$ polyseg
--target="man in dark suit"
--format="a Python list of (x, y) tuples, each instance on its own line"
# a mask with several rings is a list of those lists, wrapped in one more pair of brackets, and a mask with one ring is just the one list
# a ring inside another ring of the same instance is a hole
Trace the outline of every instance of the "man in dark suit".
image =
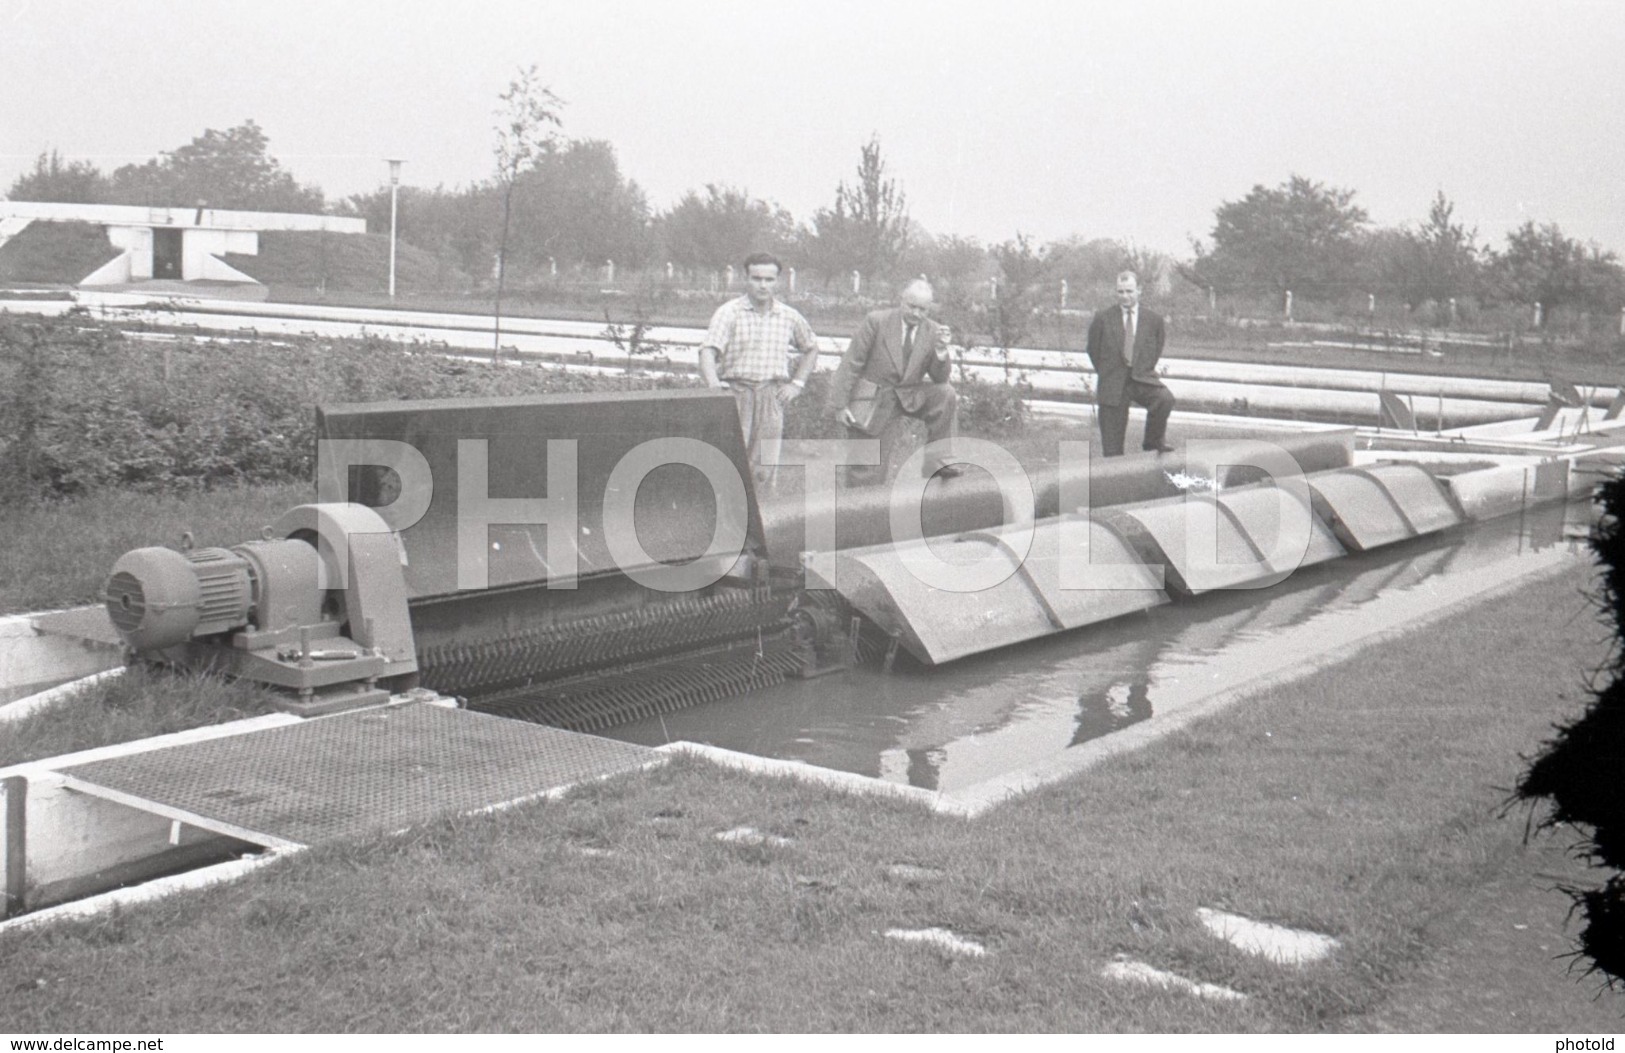
[[(849, 438), (878, 437), (881, 441), (880, 465), (849, 467), (848, 482), (855, 486), (882, 482), (895, 438), (893, 423), (899, 415), (916, 418), (927, 426), (927, 444), (952, 439), (957, 433), (957, 395), (948, 381), (952, 365), (946, 356), (947, 330), (927, 317), (933, 302), (933, 288), (922, 278), (905, 286), (899, 307), (869, 312), (851, 342), (833, 378), (827, 408), (846, 426)], [(964, 471), (959, 465), (947, 463), (947, 446), (935, 448), (923, 468), (925, 476), (955, 477)]]
[(1104, 457), (1122, 456), (1131, 402), (1148, 409), (1142, 446), (1145, 451), (1171, 452), (1173, 448), (1165, 442), (1167, 420), (1175, 404), (1175, 396), (1157, 379), (1156, 368), (1166, 341), (1163, 317), (1139, 305), (1140, 287), (1134, 271), (1123, 271), (1116, 281), (1117, 306), (1105, 308), (1095, 314), (1087, 336), (1086, 351), (1097, 374), (1096, 401)]

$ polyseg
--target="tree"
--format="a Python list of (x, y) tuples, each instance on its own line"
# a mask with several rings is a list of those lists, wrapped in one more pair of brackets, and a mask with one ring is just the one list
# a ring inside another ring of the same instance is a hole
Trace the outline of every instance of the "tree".
[(539, 81), (537, 69), (534, 64), (522, 70), (499, 97), (502, 106), (497, 110), (496, 145), (497, 176), (502, 190), (502, 221), (497, 260), (497, 283), (494, 307), (494, 357), (500, 353), (501, 304), (505, 278), (508, 242), (515, 186), (521, 173), (557, 147), (557, 135), (552, 129), (563, 125), (558, 114), (564, 103)]
[(783, 251), (793, 246), (797, 227), (789, 212), (771, 203), (751, 197), (747, 191), (720, 184), (706, 184), (704, 197), (692, 189), (657, 221), (658, 235), (665, 256), (678, 266), (698, 270), (713, 270), (731, 263), (737, 264), (752, 251)]
[(1492, 269), (1501, 297), (1520, 303), (1539, 303), (1544, 306), (1543, 322), (1550, 320), (1552, 313), (1561, 308), (1610, 312), (1617, 309), (1625, 292), (1625, 277), (1614, 253), (1564, 236), (1556, 224), (1537, 225), (1530, 220), (1508, 234), (1506, 251), (1493, 256)]
[(994, 340), (1000, 348), (1006, 350), (1019, 345), (1030, 333), (1042, 298), (1042, 287), (1049, 273), (1048, 263), (1043, 252), (1035, 248), (1030, 237), (1018, 233), (1014, 239), (994, 248), (993, 255), (1001, 269), (990, 321)]
[(1244, 200), (1222, 203), (1216, 210), (1212, 252), (1199, 251), (1194, 269), (1203, 281), (1220, 287), (1289, 290), (1306, 297), (1325, 297), (1342, 291), (1353, 282), (1359, 255), (1358, 237), (1369, 218), (1365, 210), (1353, 203), (1354, 191), (1327, 187), (1295, 174), (1276, 189), (1256, 185)]
[(106, 203), (111, 188), (109, 180), (93, 163), (86, 161), (65, 162), (60, 153), (54, 149), (39, 154), (32, 170), (19, 175), (6, 194), (9, 200), (17, 201), (72, 203)]
[(110, 197), (116, 203), (169, 207), (202, 205), (217, 208), (310, 213), (324, 210), (324, 196), (319, 188), (300, 184), (267, 153), (268, 138), (255, 122), (251, 120), (224, 132), (209, 129), (186, 145), (141, 164), (124, 165), (113, 172)]
[(1440, 190), (1431, 204), (1427, 221), (1417, 230), (1379, 231), (1367, 245), (1379, 283), (1395, 291), (1407, 304), (1416, 305), (1430, 301), (1441, 303), (1477, 292), (1482, 266), (1482, 251), (1476, 242), (1477, 233), (1454, 221), (1454, 206)]
[(519, 178), (516, 192), (517, 252), (522, 252), (521, 259), (537, 265), (548, 256), (596, 265), (612, 260), (627, 267), (644, 263), (651, 249), (649, 205), (641, 187), (621, 175), (613, 145), (603, 140), (578, 140), (546, 153)]
[(887, 179), (878, 138), (873, 136), (861, 149), (856, 183), (850, 187), (845, 181), (838, 183), (834, 208), (820, 209), (813, 218), (814, 233), (809, 247), (814, 260), (828, 280), (853, 269), (875, 277), (891, 278), (908, 246), (909, 230), (905, 195), (897, 188), (895, 180)]
[[(438, 271), (435, 282), (442, 288), (465, 287), (475, 274), (488, 275), (495, 250), (495, 220), (497, 205), (494, 188), (488, 183), (454, 190), (438, 187), (431, 189), (402, 185), (399, 189), (398, 231), (400, 243), (422, 249), (436, 257)], [(391, 197), (388, 184), (369, 193), (352, 195), (337, 206), (338, 213), (364, 218), (370, 232), (389, 230)]]

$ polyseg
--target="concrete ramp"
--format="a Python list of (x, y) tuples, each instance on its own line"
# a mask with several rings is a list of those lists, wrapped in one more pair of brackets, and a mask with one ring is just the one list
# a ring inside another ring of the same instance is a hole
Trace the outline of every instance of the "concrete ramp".
[[(1022, 558), (1022, 526), (1015, 525), (894, 545), (881, 545), (806, 555), (809, 585), (834, 588), (857, 610), (889, 634), (922, 663), (933, 665), (1155, 607), (1169, 600), (1158, 579), (1112, 525), (1083, 515), (1046, 518), (1030, 525), (1032, 542)], [(944, 574), (988, 560), (1006, 574), (996, 585), (976, 591), (953, 591), (930, 584), (910, 563), (920, 558), (934, 561)]]

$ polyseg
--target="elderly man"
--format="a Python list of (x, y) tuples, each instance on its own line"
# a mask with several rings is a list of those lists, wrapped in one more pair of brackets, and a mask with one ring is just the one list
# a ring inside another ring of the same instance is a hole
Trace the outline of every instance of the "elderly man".
[(1103, 308), (1094, 315), (1087, 337), (1086, 350), (1097, 375), (1096, 403), (1104, 457), (1122, 456), (1131, 402), (1148, 409), (1142, 445), (1144, 450), (1162, 453), (1173, 451), (1165, 441), (1166, 426), (1176, 399), (1157, 377), (1156, 366), (1166, 343), (1163, 317), (1140, 306), (1140, 287), (1134, 271), (1123, 271), (1116, 278), (1117, 305)]
[[(957, 430), (957, 395), (948, 381), (952, 363), (946, 358), (947, 330), (927, 317), (933, 302), (933, 288), (922, 278), (905, 286), (899, 307), (869, 313), (851, 342), (832, 381), (827, 408), (847, 427), (849, 438), (878, 437), (881, 441), (881, 460), (878, 466), (852, 466), (847, 481), (855, 486), (881, 482), (890, 457), (895, 429), (888, 427), (898, 416), (916, 417), (927, 426), (927, 443), (953, 439)], [(935, 447), (923, 468), (925, 476), (957, 477), (963, 467), (947, 463), (948, 449)]]
[[(817, 342), (811, 327), (799, 312), (775, 299), (782, 264), (768, 253), (755, 253), (744, 259), (747, 294), (722, 305), (714, 314), (699, 354), (701, 376), (708, 387), (733, 392), (753, 473), (758, 484), (772, 482), (783, 436), (783, 408), (801, 393), (816, 366)], [(790, 356), (792, 349), (800, 354), (791, 373)]]

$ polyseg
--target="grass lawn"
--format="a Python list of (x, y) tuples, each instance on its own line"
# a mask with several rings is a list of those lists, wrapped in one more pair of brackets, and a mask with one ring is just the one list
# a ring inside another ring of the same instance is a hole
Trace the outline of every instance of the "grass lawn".
[[(1579, 712), (1588, 675), (1607, 655), (1606, 634), (1584, 596), (1593, 576), (1579, 565), (1253, 699), (1148, 747), (968, 821), (929, 813), (917, 806), (724, 771), (690, 759), (491, 816), (449, 821), (390, 838), (320, 847), (239, 882), (101, 919), (0, 935), (0, 984), (9, 1031), (521, 1031), (1307, 1031), (1468, 1024), (1437, 980), (1450, 961), (1466, 961), (1499, 1005), (1547, 1005), (1531, 1030), (1615, 1031), (1623, 1004), (1564, 974), (1561, 961), (1496, 961), (1458, 920), (1463, 907), (1522, 883), (1524, 815), (1500, 813), (1522, 762), (1556, 720)], [(1209, 936), (1193, 914), (1202, 905), (1333, 935), (1342, 945), (1330, 960), (1295, 968), (1268, 964)], [(1119, 954), (1248, 995), (1244, 1002), (1212, 1002), (1101, 978), (1101, 969)], [(886, 938), (887, 929), (944, 927), (987, 948), (974, 959)], [(746, 824), (785, 844), (723, 843), (714, 835)], [(1568, 942), (1550, 909), (1536, 919), (1553, 954)], [(1517, 1021), (1485, 1019), (1485, 1030), (1513, 1030)]]

